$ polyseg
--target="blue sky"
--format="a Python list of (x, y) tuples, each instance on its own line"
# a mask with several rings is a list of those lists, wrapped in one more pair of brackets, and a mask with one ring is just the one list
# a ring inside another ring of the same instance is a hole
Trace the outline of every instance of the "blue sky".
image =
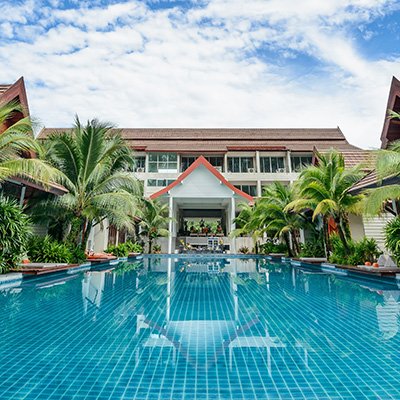
[(293, 5), (293, 0), (213, 0), (70, 1), (47, 0), (0, 1), (0, 83), (12, 82), (23, 75), (27, 84), (31, 113), (47, 127), (71, 126), (75, 112), (83, 119), (95, 117), (112, 121), (120, 127), (340, 127), (352, 143), (364, 148), (378, 147), (389, 87), (393, 74), (400, 78), (400, 2), (388, 0), (304, 0)]

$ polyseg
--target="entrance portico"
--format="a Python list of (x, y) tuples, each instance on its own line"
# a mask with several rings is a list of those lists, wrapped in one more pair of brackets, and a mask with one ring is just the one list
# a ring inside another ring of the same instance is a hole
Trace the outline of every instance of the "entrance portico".
[[(165, 188), (153, 194), (150, 199), (158, 199), (169, 203), (169, 224), (168, 253), (174, 253), (179, 234), (186, 234), (181, 238), (187, 242), (207, 244), (210, 237), (218, 237), (231, 252), (236, 252), (236, 240), (228, 236), (235, 228), (234, 222), (237, 204), (244, 201), (253, 202), (253, 197), (235, 187), (224, 178), (204, 157), (200, 156), (195, 162), (172, 183)], [(184, 226), (184, 220), (191, 217), (196, 218), (215, 218), (220, 221), (221, 228), (219, 233), (201, 232), (197, 235), (188, 233)]]

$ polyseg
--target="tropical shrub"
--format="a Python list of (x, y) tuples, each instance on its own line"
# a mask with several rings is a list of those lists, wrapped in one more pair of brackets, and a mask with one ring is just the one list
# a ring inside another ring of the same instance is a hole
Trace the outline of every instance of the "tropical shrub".
[(154, 244), (153, 249), (154, 253), (160, 253), (161, 251), (161, 245), (157, 244)]
[(129, 252), (136, 253), (142, 253), (143, 251), (143, 246), (138, 243), (135, 243), (131, 241), (127, 241), (125, 244)]
[(388, 223), (385, 228), (385, 246), (391, 253), (398, 263), (400, 262), (400, 217), (398, 216)]
[(32, 237), (29, 241), (27, 249), (27, 255), (31, 262), (52, 263), (82, 263), (86, 258), (84, 252), (79, 248), (75, 246), (74, 247), (64, 243), (56, 241), (47, 235), (44, 237)]
[(247, 246), (243, 246), (238, 249), (239, 253), (246, 254), (250, 253), (249, 252), (249, 248)]
[(125, 243), (120, 243), (122, 244), (114, 245), (109, 245), (107, 249), (105, 250), (107, 254), (108, 253), (111, 254), (117, 257), (127, 257), (129, 253), (128, 247), (127, 247)]
[(324, 248), (323, 241), (316, 238), (304, 242), (306, 243), (299, 245), (301, 246), (301, 250), (299, 254), (300, 257), (314, 257), (316, 258), (325, 257), (325, 252)]
[(0, 273), (8, 272), (9, 268), (14, 268), (16, 265), (22, 258), (25, 252), (26, 246), (30, 233), (30, 221), (27, 215), (23, 211), (16, 201), (0, 196)]
[(105, 251), (117, 257), (126, 257), (131, 253), (140, 253), (143, 251), (143, 247), (140, 244), (131, 242), (132, 241), (126, 241), (128, 242), (117, 244), (119, 245), (110, 245)]
[(288, 250), (286, 244), (282, 243), (275, 243), (271, 241), (268, 241), (260, 245), (260, 251), (262, 254), (279, 253), (283, 253), (287, 254)]
[(336, 264), (349, 265), (362, 265), (367, 261), (371, 262), (375, 262), (381, 253), (374, 239), (369, 239), (365, 237), (361, 240), (357, 242), (350, 240), (348, 242), (348, 247), (350, 254), (347, 252), (345, 247), (340, 239), (337, 235), (332, 235), (331, 240), (333, 250), (329, 258), (329, 261)]

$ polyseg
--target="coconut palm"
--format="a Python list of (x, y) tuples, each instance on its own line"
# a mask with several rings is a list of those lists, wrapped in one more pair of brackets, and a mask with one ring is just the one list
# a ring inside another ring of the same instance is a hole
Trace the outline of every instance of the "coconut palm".
[(262, 227), (254, 217), (255, 210), (255, 206), (248, 203), (239, 203), (238, 206), (240, 211), (234, 222), (236, 225), (236, 229), (233, 230), (230, 235), (231, 237), (246, 236), (251, 236), (253, 240), (255, 252), (258, 253), (259, 241), (263, 234)]
[(239, 204), (241, 211), (235, 221), (239, 227), (232, 232), (232, 236), (250, 235), (254, 240), (256, 252), (258, 247), (258, 240), (266, 233), (271, 237), (278, 238), (284, 241), (287, 247), (290, 256), (296, 256), (300, 250), (298, 239), (299, 229), (305, 224), (305, 217), (300, 214), (289, 210), (285, 211), (285, 207), (295, 199), (295, 194), (292, 187), (283, 185), (282, 183), (276, 182), (266, 187), (262, 196), (253, 206), (246, 203)]
[(348, 225), (348, 213), (359, 213), (361, 210), (361, 201), (364, 195), (352, 195), (348, 192), (352, 186), (362, 178), (363, 174), (360, 166), (350, 168), (346, 168), (344, 158), (342, 154), (335, 150), (331, 150), (324, 154), (317, 154), (317, 165), (310, 166), (302, 171), (298, 183), (298, 198), (286, 206), (286, 210), (300, 211), (309, 210), (313, 211), (312, 218), (314, 222), (320, 215), (323, 220), (325, 241), (329, 249), (328, 224), (329, 220), (333, 219), (336, 225), (339, 236), (346, 251), (350, 251), (347, 241), (350, 235)]
[[(400, 140), (397, 140), (389, 145), (387, 149), (380, 150), (376, 152), (376, 172), (378, 180), (381, 181), (386, 178), (395, 178), (400, 176)], [(396, 200), (400, 200), (400, 184), (390, 184), (371, 189), (366, 191), (367, 197), (365, 203), (365, 210), (366, 214), (373, 215), (379, 214), (383, 211), (387, 201)], [(400, 114), (392, 111), (389, 114), (389, 118), (395, 118), (400, 119)]]
[(69, 239), (84, 248), (86, 244), (91, 228), (106, 219), (112, 224), (119, 228), (134, 229), (133, 217), (136, 213), (138, 200), (142, 196), (141, 185), (129, 170), (134, 162), (133, 154), (129, 147), (125, 144), (120, 134), (112, 129), (112, 125), (101, 122), (95, 119), (87, 122), (84, 127), (76, 117), (75, 125), (70, 132), (56, 133), (51, 134), (45, 141), (46, 157), (53, 166), (58, 169), (61, 177), (61, 182), (69, 192), (63, 196), (51, 199), (41, 203), (35, 207), (36, 216), (41, 215), (60, 222), (67, 217), (69, 232)]
[(41, 183), (46, 184), (56, 177), (56, 171), (49, 166), (46, 162), (36, 158), (30, 158), (31, 152), (40, 154), (42, 150), (40, 145), (33, 137), (31, 121), (29, 117), (18, 119), (22, 114), (22, 107), (18, 102), (13, 101), (4, 104), (0, 104), (0, 128), (5, 130), (0, 134), (0, 182), (13, 176), (18, 176)]
[(263, 196), (259, 199), (254, 213), (254, 217), (258, 224), (263, 227), (263, 230), (268, 234), (284, 241), (287, 247), (290, 256), (297, 256), (300, 251), (300, 247), (298, 239), (300, 229), (305, 225), (306, 219), (303, 215), (286, 208), (289, 204), (295, 200), (295, 192), (293, 186), (286, 186), (279, 182), (268, 185), (264, 191)]
[(140, 223), (140, 234), (146, 238), (148, 242), (148, 252), (151, 253), (152, 249), (153, 241), (159, 237), (164, 237), (168, 236), (169, 232), (166, 228), (169, 220), (168, 213), (168, 205), (160, 203), (156, 200), (147, 199), (143, 199), (139, 211), (138, 215), (141, 220)]

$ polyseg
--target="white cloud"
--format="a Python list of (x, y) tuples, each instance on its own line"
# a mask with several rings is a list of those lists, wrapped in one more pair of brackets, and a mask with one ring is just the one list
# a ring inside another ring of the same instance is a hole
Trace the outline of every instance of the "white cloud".
[[(30, 0), (21, 5), (13, 16), (8, 10), (2, 22), (8, 24), (21, 24), (31, 35), (27, 43), (12, 41), (0, 42), (0, 64), (4, 82), (25, 75), (32, 112), (48, 126), (70, 126), (76, 112), (83, 118), (99, 117), (126, 127), (205, 127), (333, 127), (339, 125), (351, 142), (362, 147), (378, 146), (391, 76), (400, 66), (399, 59), (368, 61), (361, 56), (346, 29), (349, 23), (361, 24), (392, 8), (394, 1), (358, 0), (304, 1), (293, 7), (292, 0), (248, 0), (244, 8), (242, 0), (211, 0), (203, 7), (194, 8), (186, 12), (179, 9), (153, 10), (138, 1), (115, 4), (102, 8), (81, 8), (77, 10), (50, 9)], [(297, 71), (289, 61), (304, 55), (320, 61), (317, 67)], [(289, 64), (275, 63), (276, 51)], [(271, 55), (263, 50), (266, 45), (271, 51)]]

